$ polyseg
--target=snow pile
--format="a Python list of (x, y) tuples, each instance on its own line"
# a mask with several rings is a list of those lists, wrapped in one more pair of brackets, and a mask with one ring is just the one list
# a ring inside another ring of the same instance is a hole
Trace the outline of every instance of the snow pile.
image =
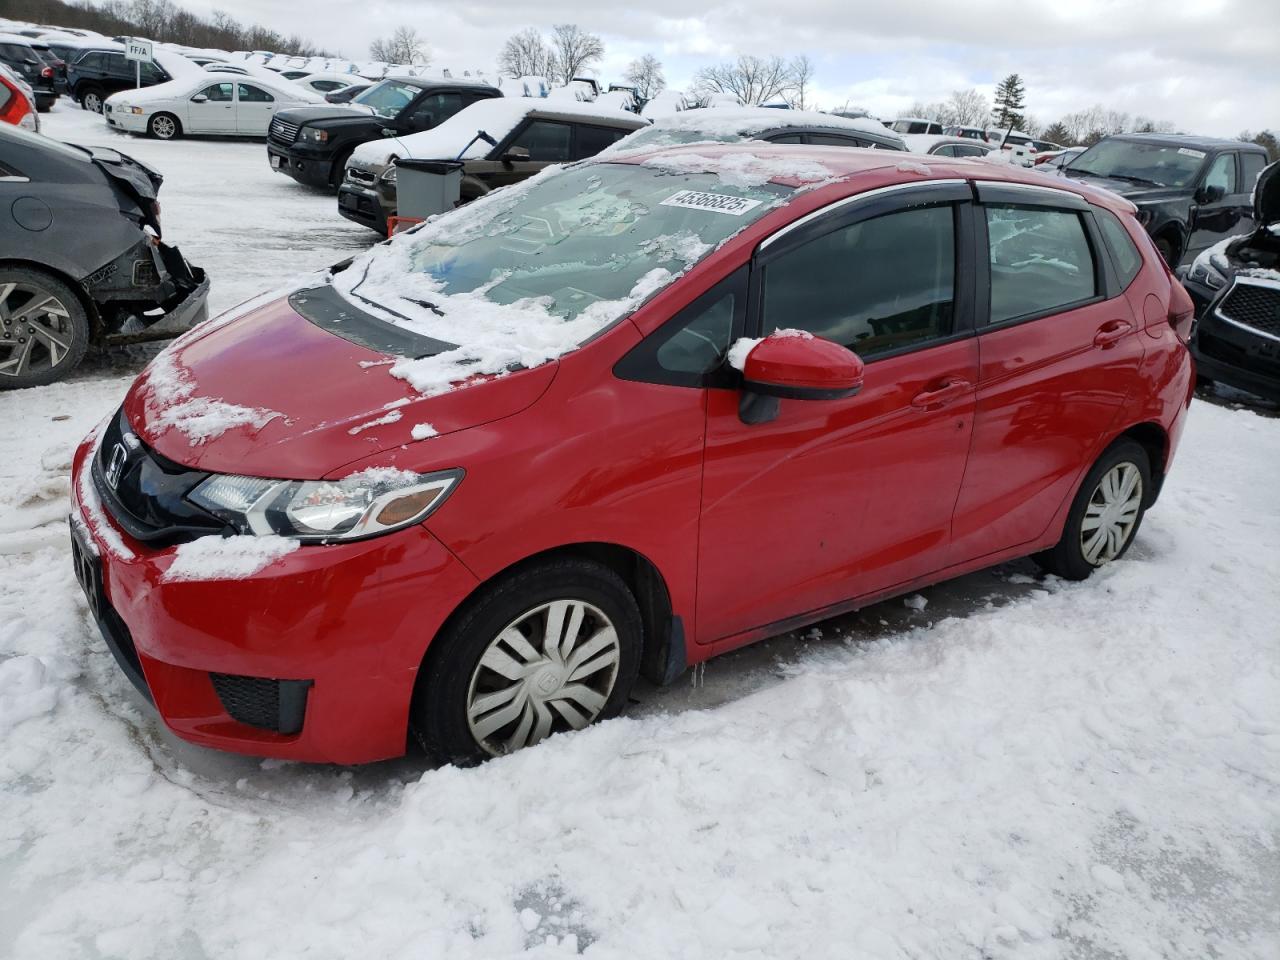
[(22, 722), (52, 712), (57, 704), (64, 685), (53, 681), (73, 677), (76, 672), (68, 660), (56, 661), (53, 668), (38, 656), (16, 655), (0, 661), (0, 737), (8, 737), (12, 729)]
[(256, 574), (278, 559), (291, 553), (300, 547), (299, 540), (278, 536), (237, 535), (229, 537), (205, 536), (177, 546), (173, 560), (163, 575), (164, 581), (216, 580), (241, 579)]
[(724, 183), (741, 188), (760, 186), (773, 180), (798, 182), (806, 184), (820, 183), (833, 179), (835, 175), (830, 169), (817, 161), (786, 156), (775, 156), (736, 152), (717, 157), (706, 156), (693, 153), (679, 153), (654, 156), (642, 161), (643, 165), (671, 173), (683, 174), (704, 172), (714, 174)]
[(198, 446), (232, 429), (243, 426), (260, 429), (273, 419), (284, 418), (283, 414), (261, 408), (249, 408), (216, 398), (194, 396), (197, 386), (188, 369), (180, 364), (177, 349), (171, 347), (158, 355), (143, 375), (143, 389), (148, 428), (159, 434), (175, 428), (188, 437), (191, 446)]
[(431, 423), (420, 423), (412, 426), (411, 431), (412, 440), (421, 440), (437, 436), (438, 432)]
[(924, 176), (929, 176), (931, 172), (930, 168), (924, 163), (916, 161), (905, 160), (897, 163), (896, 168), (899, 172), (905, 172), (918, 174)]
[(362, 423), (347, 430), (350, 435), (357, 435), (366, 430), (384, 425), (388, 425), (399, 421), (403, 415), (401, 411), (393, 409), (386, 414), (373, 420)]

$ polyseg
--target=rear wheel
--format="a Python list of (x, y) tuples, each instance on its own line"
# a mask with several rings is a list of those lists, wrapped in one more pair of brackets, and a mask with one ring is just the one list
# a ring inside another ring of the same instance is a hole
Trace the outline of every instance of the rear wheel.
[(1070, 580), (1085, 580), (1095, 569), (1123, 556), (1131, 545), (1143, 519), (1151, 488), (1150, 462), (1145, 449), (1135, 441), (1125, 439), (1113, 444), (1098, 460), (1085, 478), (1071, 506), (1061, 539), (1055, 547), (1033, 558), (1047, 571)]
[(20, 388), (46, 384), (62, 378), (81, 361), (89, 345), (90, 327), (84, 308), (69, 286), (54, 277), (26, 268), (0, 268), (0, 388)]
[(102, 113), (103, 109), (103, 91), (97, 87), (90, 86), (84, 89), (80, 95), (80, 101), (83, 108), (96, 113)]
[(181, 127), (180, 122), (174, 115), (167, 113), (157, 113), (148, 121), (148, 131), (152, 137), (162, 140), (172, 140), (181, 135)]
[(536, 564), (492, 584), (434, 640), (415, 693), (412, 715), (413, 728), (429, 754), (437, 761), (469, 764), (531, 746), (554, 733), (578, 729), (621, 712), (638, 673), (642, 631), (638, 605), (624, 582), (608, 567), (575, 558)]

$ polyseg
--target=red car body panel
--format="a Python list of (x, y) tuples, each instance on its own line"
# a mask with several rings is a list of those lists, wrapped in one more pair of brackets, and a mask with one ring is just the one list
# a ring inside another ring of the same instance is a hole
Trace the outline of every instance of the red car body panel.
[[(254, 754), (349, 763), (401, 754), (415, 678), (431, 639), (474, 591), (515, 564), (568, 545), (601, 544), (626, 550), (651, 564), (683, 629), (686, 662), (693, 663), (752, 640), (1054, 544), (1079, 481), (1101, 450), (1127, 429), (1150, 429), (1161, 438), (1164, 473), (1180, 435), (1194, 380), (1189, 356), (1167, 318), (1178, 310), (1171, 279), (1123, 200), (1071, 182), (1051, 183), (1121, 215), (1147, 262), (1123, 295), (1039, 320), (990, 330), (866, 364), (860, 393), (840, 400), (781, 400), (777, 418), (749, 426), (739, 416), (740, 391), (622, 380), (614, 365), (686, 305), (747, 262), (762, 238), (836, 200), (887, 185), (942, 179), (1043, 183), (1039, 176), (996, 164), (929, 160), (929, 177), (872, 151), (796, 147), (793, 155), (821, 159), (845, 179), (797, 193), (788, 204), (766, 214), (612, 328), (556, 361), (426, 398), (389, 373), (386, 357), (321, 330), (280, 301), (179, 342), (172, 355), (204, 396), (281, 413), (258, 431), (239, 427), (200, 445), (155, 425), (145, 373), (126, 398), (125, 414), (144, 442), (172, 461), (200, 470), (295, 479), (337, 478), (373, 465), (425, 472), (462, 467), (467, 475), (426, 523), (360, 542), (298, 548), (246, 579), (169, 582), (164, 577), (176, 549), (138, 543), (82, 494), (93, 437), (76, 453), (74, 503), (102, 557), (106, 596), (129, 629), (161, 717), (179, 736), (197, 743)], [(237, 723), (223, 710), (208, 673), (314, 680), (301, 733), (285, 736)], [(440, 435), (412, 443), (410, 429), (429, 421)], [(365, 427), (392, 409), (402, 413), (394, 422)], [(699, 147), (712, 155), (750, 147)]]

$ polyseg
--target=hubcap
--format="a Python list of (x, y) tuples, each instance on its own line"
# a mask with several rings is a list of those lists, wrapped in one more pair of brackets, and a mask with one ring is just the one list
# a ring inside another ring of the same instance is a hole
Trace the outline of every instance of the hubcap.
[(619, 641), (613, 623), (597, 608), (580, 600), (557, 600), (531, 609), (512, 622), (490, 642), (472, 676), (467, 699), (467, 721), (475, 742), (492, 755), (504, 754), (537, 743), (555, 731), (584, 728), (602, 713), (616, 681), (620, 657)]
[(1133, 463), (1123, 462), (1111, 468), (1100, 480), (1087, 505), (1081, 527), (1081, 547), (1084, 558), (1091, 564), (1097, 566), (1114, 559), (1120, 554), (1131, 537), (1140, 512), (1143, 496), (1142, 475)]
[(34, 285), (20, 282), (0, 282), (0, 377), (17, 377), (56, 367), (70, 351), (73, 337), (70, 317), (66, 306), (54, 296)]
[(153, 122), (153, 130), (160, 138), (167, 139), (173, 136), (175, 130), (173, 121), (166, 117), (157, 117)]
[(88, 109), (93, 112), (101, 112), (101, 101), (98, 95), (90, 93), (85, 96), (85, 104)]

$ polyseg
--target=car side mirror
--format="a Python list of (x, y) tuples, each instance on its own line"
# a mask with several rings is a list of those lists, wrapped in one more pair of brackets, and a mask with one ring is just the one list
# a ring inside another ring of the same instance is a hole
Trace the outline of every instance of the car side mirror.
[(527, 162), (530, 160), (530, 153), (527, 148), (514, 146), (509, 148), (504, 154), (502, 158), (504, 163)]
[(203, 103), (208, 102), (208, 97), (204, 94), (197, 94), (191, 98), (191, 102), (196, 103)]
[(1225, 195), (1225, 188), (1220, 185), (1208, 185), (1200, 189), (1197, 194), (1196, 199), (1197, 203), (1202, 204), (1209, 204), (1221, 201)]
[(399, 131), (394, 128), (388, 127), (383, 127), (380, 131), (381, 136), (385, 138), (393, 138), (399, 136)]
[[(792, 330), (775, 332), (750, 348), (741, 366), (743, 380), (739, 414), (744, 423), (761, 423), (776, 418), (781, 399), (814, 400), (837, 400), (857, 395), (864, 383), (864, 363), (856, 353), (838, 344), (805, 332)], [(730, 361), (735, 360), (731, 349)]]

